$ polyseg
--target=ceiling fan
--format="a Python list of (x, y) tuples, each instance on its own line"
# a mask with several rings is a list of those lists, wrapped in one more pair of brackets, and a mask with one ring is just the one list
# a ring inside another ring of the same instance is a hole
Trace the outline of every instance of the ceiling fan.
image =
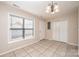
[(50, 2), (46, 8), (46, 12), (52, 14), (57, 13), (55, 12), (59, 12), (59, 10), (58, 6), (59, 8), (58, 4), (52, 1), (51, 4)]

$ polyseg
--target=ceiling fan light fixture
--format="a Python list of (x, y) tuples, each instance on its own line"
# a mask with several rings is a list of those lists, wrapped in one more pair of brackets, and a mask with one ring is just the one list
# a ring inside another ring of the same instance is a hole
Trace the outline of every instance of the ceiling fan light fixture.
[(51, 12), (51, 14), (54, 14), (56, 12)]
[(59, 8), (58, 4), (53, 2), (52, 0), (52, 3), (47, 6), (46, 11), (47, 13), (54, 14), (55, 12), (59, 12), (58, 8), (59, 10)]
[(54, 9), (58, 9), (58, 7), (60, 6), (56, 5), (55, 4)]
[(59, 9), (56, 9), (55, 12), (59, 12)]
[(46, 9), (49, 10), (51, 6), (48, 5)]

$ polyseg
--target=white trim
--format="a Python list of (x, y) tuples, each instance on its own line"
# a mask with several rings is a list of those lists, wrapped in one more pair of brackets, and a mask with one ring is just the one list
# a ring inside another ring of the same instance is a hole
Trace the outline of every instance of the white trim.
[(8, 41), (8, 45), (9, 44), (17, 42), (24, 40), (25, 39), (17, 39), (19, 40)]
[(67, 44), (75, 46), (79, 46), (77, 44), (66, 42)]
[(26, 19), (33, 21), (34, 31), (33, 30), (34, 34), (32, 37), (32, 38), (29, 38), (32, 36), (28, 37), (27, 37), (24, 39), (22, 37), (18, 38), (15, 39), (17, 40), (10, 40), (12, 39), (11, 36), (10, 26), (10, 22), (11, 22), (9, 18), (11, 14), (12, 15), (17, 16), (15, 15), (17, 14), (8, 13), (8, 44), (16, 42), (28, 39), (31, 39), (34, 37), (35, 37), (35, 18), (31, 17), (31, 18), (32, 19), (28, 18), (22, 16), (22, 17), (20, 15), (16, 17), (20, 17)]
[(8, 44), (9, 44), (21, 41), (29, 39), (27, 40), (31, 39), (35, 39), (34, 38), (33, 36), (29, 36), (23, 39), (22, 37), (20, 38), (14, 39), (13, 41), (9, 41)]
[[(79, 45), (72, 43), (63, 41), (55, 40), (53, 41), (56, 41), (63, 42), (70, 45), (77, 46)], [(49, 39), (47, 40), (51, 40), (53, 39)]]

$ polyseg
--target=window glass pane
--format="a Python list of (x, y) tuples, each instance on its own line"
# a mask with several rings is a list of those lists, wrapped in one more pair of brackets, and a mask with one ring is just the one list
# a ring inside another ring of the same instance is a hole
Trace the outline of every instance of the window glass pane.
[(11, 28), (22, 28), (23, 24), (23, 18), (16, 17), (12, 16), (11, 19)]
[(24, 23), (25, 28), (33, 28), (33, 22), (34, 21), (25, 19), (25, 25)]
[[(22, 18), (18, 16), (15, 16), (15, 15), (10, 15), (9, 19), (10, 19), (10, 34), (11, 34), (11, 39), (8, 41), (19, 40), (20, 37), (21, 39), (24, 38), (24, 36), (26, 37), (28, 37), (28, 36), (33, 36), (34, 33), (33, 32), (34, 31), (34, 23), (33, 23), (33, 20), (28, 20), (29, 19)], [(25, 35), (23, 36), (23, 35)], [(24, 21), (24, 22), (23, 21)]]
[(14, 39), (19, 38), (23, 36), (23, 30), (11, 30), (11, 38)]
[(32, 36), (33, 34), (33, 30), (25, 30), (25, 36)]

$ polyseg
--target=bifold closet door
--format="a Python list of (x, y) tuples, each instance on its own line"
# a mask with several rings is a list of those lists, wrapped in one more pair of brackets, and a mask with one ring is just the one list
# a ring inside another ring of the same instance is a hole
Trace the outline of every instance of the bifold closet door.
[(68, 35), (67, 31), (68, 32), (67, 30), (68, 28), (67, 24), (68, 26), (67, 21), (56, 21), (58, 22), (53, 22), (52, 24), (53, 28), (52, 26), (52, 31), (53, 35), (52, 33), (53, 40), (62, 41), (62, 42), (66, 42), (68, 37), (67, 35)]

